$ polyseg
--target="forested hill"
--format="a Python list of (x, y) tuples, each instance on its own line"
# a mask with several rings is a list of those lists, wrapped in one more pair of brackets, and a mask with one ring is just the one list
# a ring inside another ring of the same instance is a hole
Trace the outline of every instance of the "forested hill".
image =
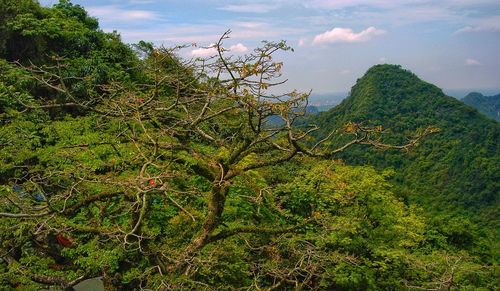
[(448, 97), (437, 87), (421, 80), (414, 74), (395, 65), (376, 65), (367, 71), (352, 89), (350, 96), (334, 109), (314, 117), (312, 121), (320, 126), (322, 136), (350, 121), (370, 125), (383, 127), (381, 139), (395, 143), (402, 142), (415, 131), (428, 126), (436, 126), (440, 131), (422, 141), (421, 145), (407, 154), (394, 151), (381, 151), (360, 146), (341, 155), (349, 163), (374, 165), (378, 168), (393, 168), (397, 170), (394, 180), (409, 201), (420, 202), (441, 213), (445, 210), (463, 210), (467, 213), (481, 213), (481, 220), (486, 223), (498, 222), (494, 213), (498, 208), (500, 184), (500, 124), (487, 118), (475, 110), (452, 97)]
[(475, 108), (484, 114), (500, 122), (500, 94), (493, 96), (484, 96), (483, 94), (476, 92), (471, 92), (461, 100), (465, 103)]

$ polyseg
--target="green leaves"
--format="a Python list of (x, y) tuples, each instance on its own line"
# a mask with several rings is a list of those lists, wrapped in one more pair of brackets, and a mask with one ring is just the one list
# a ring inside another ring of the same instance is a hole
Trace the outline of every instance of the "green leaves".
[[(15, 1), (6, 0), (9, 6), (0, 10), (0, 44), (0, 91), (0, 256), (0, 286), (34, 289), (42, 287), (31, 274), (50, 276), (55, 284), (63, 285), (80, 276), (104, 276), (107, 287), (127, 290), (140, 289), (268, 288), (337, 289), (404, 289), (413, 286), (429, 288), (444, 285), (453, 273), (453, 287), (494, 286), (477, 259), (464, 251), (481, 231), (467, 220), (442, 218), (434, 221), (426, 220), (422, 210), (400, 200), (390, 182), (401, 178), (400, 164), (405, 163), (403, 157), (394, 157), (393, 169), (381, 173), (369, 166), (347, 166), (340, 162), (307, 158), (308, 132), (292, 127), (308, 96), (295, 91), (281, 96), (270, 96), (264, 90), (280, 83), (282, 63), (272, 60), (272, 52), (292, 49), (283, 42), (266, 42), (251, 55), (235, 59), (224, 56), (220, 59), (184, 61), (174, 51), (143, 42), (136, 47), (138, 56), (114, 34), (105, 34), (80, 6), (63, 1), (51, 8), (43, 8), (23, 0), (17, 10)], [(408, 111), (413, 104), (401, 101), (409, 94), (398, 87), (407, 85), (421, 93), (439, 93), (433, 86), (413, 84), (414, 76), (380, 83), (371, 83), (377, 77), (369, 74), (365, 85), (356, 87), (353, 93), (377, 94), (378, 90), (398, 93), (389, 103)], [(496, 173), (491, 159), (461, 160), (458, 144), (449, 142), (444, 160), (448, 164), (472, 163), (473, 167), (469, 174), (477, 176), (481, 167), (489, 168), (483, 174), (493, 179)], [(368, 111), (378, 123), (385, 113), (381, 108), (369, 110), (378, 100), (367, 98), (358, 104), (350, 103), (357, 113)], [(383, 139), (391, 128), (380, 122), (371, 131), (373, 139)], [(362, 134), (360, 120), (353, 120), (344, 128), (349, 135)], [(497, 146), (492, 142), (481, 147), (480, 154), (489, 157)], [(285, 126), (267, 124), (269, 118), (278, 114), (284, 119)], [(412, 156), (424, 170), (435, 169), (430, 161)], [(430, 157), (443, 157), (434, 147), (427, 147), (424, 152)], [(363, 150), (357, 161), (379, 156)], [(58, 234), (71, 240), (71, 245), (59, 242)], [(419, 126), (420, 118), (407, 124), (412, 129)], [(405, 124), (394, 123), (395, 129), (406, 131)], [(332, 145), (346, 138), (335, 136)], [(454, 175), (443, 166), (438, 170)], [(226, 32), (218, 44), (228, 37)]]
[(100, 270), (103, 268), (110, 272), (114, 272), (118, 270), (120, 261), (126, 256), (125, 252), (120, 247), (107, 244), (104, 244), (97, 239), (93, 239), (86, 242), (81, 241), (74, 243), (78, 246), (74, 248), (69, 248), (64, 250), (64, 254), (74, 259), (74, 263), (83, 269), (88, 274), (92, 276), (98, 275)]

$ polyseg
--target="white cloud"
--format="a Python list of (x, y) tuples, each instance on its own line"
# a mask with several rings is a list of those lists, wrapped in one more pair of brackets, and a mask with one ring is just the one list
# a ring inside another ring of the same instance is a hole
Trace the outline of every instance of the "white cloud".
[[(483, 16), (481, 11), (486, 11), (498, 9), (498, 0), (442, 0), (438, 1), (422, 0), (303, 0), (303, 7), (322, 12), (321, 17), (315, 16), (309, 17), (316, 17), (320, 24), (327, 23), (335, 23), (340, 26), (350, 26), (352, 22), (358, 25), (393, 26), (398, 26), (416, 23), (446, 23), (466, 28), (460, 32), (485, 31), (500, 31), (500, 26), (499, 15), (493, 16)], [(328, 14), (323, 12), (328, 9)]]
[(260, 28), (266, 25), (266, 23), (262, 22), (243, 21), (242, 21), (237, 21), (233, 23), (236, 26), (245, 28), (250, 29)]
[(482, 64), (477, 60), (470, 58), (469, 58), (465, 60), (465, 64), (469, 66), (477, 66)]
[(348, 43), (368, 41), (375, 36), (381, 35), (386, 33), (386, 31), (376, 28), (372, 26), (358, 33), (353, 32), (353, 30), (349, 28), (334, 28), (331, 30), (315, 36), (313, 40), (313, 44), (335, 43), (344, 42)]
[(129, 10), (125, 9), (115, 6), (92, 6), (86, 8), (90, 15), (96, 17), (101, 21), (114, 22), (124, 22), (137, 21), (152, 20), (156, 20), (160, 18), (158, 13), (156, 12), (145, 10)]
[(380, 57), (379, 60), (380, 63), (386, 63), (387, 62), (387, 58), (385, 57)]
[(475, 5), (493, 5), (498, 4), (498, 0), (446, 0), (450, 5), (454, 5), (459, 7), (463, 7)]
[(461, 28), (454, 32), (456, 33), (453, 34), (458, 34), (470, 32), (478, 32), (483, 30), (479, 27), (467, 26), (462, 28)]
[(213, 56), (217, 54), (217, 50), (215, 46), (215, 44), (212, 44), (207, 47), (198, 48), (191, 51), (191, 55), (195, 57), (198, 57), (203, 58)]
[(396, 1), (392, 0), (310, 0), (305, 2), (304, 6), (313, 8), (334, 9), (341, 9), (349, 7), (360, 6), (369, 6), (384, 7), (395, 4), (401, 1), (401, 0)]
[[(188, 25), (184, 24), (160, 24), (145, 28), (133, 25), (119, 28), (120, 35), (125, 42), (132, 43), (142, 40), (147, 40), (159, 44), (172, 45), (170, 44), (197, 43), (212, 43), (216, 42), (227, 28), (233, 26), (234, 22), (229, 23), (214, 23), (192, 24)], [(265, 26), (254, 28), (235, 27), (230, 35), (231, 39), (235, 39), (241, 42), (282, 39), (293, 39), (296, 35), (306, 33), (305, 29), (289, 28), (266, 24)], [(103, 31), (111, 32), (118, 28), (111, 23), (103, 26)]]
[(132, 4), (150, 4), (155, 2), (155, 0), (130, 0), (129, 3)]
[(236, 45), (233, 45), (229, 47), (229, 51), (232, 53), (243, 53), (249, 50), (248, 49), (248, 48), (241, 43), (237, 43)]
[(478, 19), (472, 19), (468, 21), (472, 22), (471, 25), (466, 26), (461, 28), (457, 30), (454, 34), (468, 33), (479, 32), (495, 32), (500, 31), (500, 16), (491, 16), (493, 17), (489, 17)]
[(304, 30), (300, 29), (283, 27), (273, 27), (269, 27), (254, 29), (234, 29), (232, 33), (231, 32), (231, 37), (237, 39), (253, 39), (258, 41), (266, 39), (287, 38), (286, 36), (300, 33), (304, 33)]
[(228, 5), (220, 7), (217, 9), (221, 10), (233, 12), (248, 13), (267, 13), (277, 8), (277, 6), (275, 5), (261, 4), (240, 4), (236, 5)]
[[(218, 52), (215, 46), (215, 44), (211, 44), (207, 47), (203, 47), (195, 49), (191, 51), (191, 55), (195, 57), (205, 58), (206, 57), (210, 57), (216, 55)], [(237, 54), (243, 53), (249, 50), (248, 49), (247, 47), (241, 43), (236, 43), (238, 44), (232, 45), (227, 49), (230, 53)]]
[[(425, 0), (355, 0), (304, 0), (304, 6), (310, 8), (335, 9), (341, 9), (359, 6), (365, 6), (381, 8), (393, 8), (405, 6), (413, 6), (433, 4), (433, 1)], [(468, 7), (476, 5), (493, 5), (498, 4), (498, 0), (440, 0), (437, 4), (441, 6), (460, 8)]]

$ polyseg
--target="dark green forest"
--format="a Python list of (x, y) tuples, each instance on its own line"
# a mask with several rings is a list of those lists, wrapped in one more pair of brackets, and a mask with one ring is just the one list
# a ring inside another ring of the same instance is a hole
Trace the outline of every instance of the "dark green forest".
[(215, 45), (218, 55), (207, 59), (185, 59), (180, 56), (183, 46), (167, 48), (143, 41), (132, 45), (123, 43), (119, 34), (102, 32), (96, 19), (89, 16), (83, 7), (64, 0), (48, 9), (31, 0), (0, 0), (0, 290), (69, 289), (88, 278), (101, 277), (106, 290), (295, 290), (493, 290), (499, 286), (498, 206), (500, 175), (500, 125), (396, 65), (379, 65), (370, 69), (352, 89), (349, 97), (332, 110), (313, 115), (306, 105), (309, 94), (295, 91), (274, 94), (282, 81), (282, 64), (275, 54), (293, 50), (284, 42), (266, 42), (245, 56), (231, 56), (224, 46), (231, 34), (226, 31)]

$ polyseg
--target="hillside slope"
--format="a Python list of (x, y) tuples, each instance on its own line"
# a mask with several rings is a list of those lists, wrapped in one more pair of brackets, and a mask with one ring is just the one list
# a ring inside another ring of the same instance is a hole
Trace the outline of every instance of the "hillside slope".
[(420, 80), (416, 75), (395, 65), (377, 65), (368, 70), (352, 89), (350, 96), (334, 109), (320, 114), (309, 121), (323, 128), (318, 136), (323, 136), (333, 129), (338, 128), (350, 121), (375, 126), (381, 125), (384, 129), (382, 140), (393, 143), (401, 143), (416, 130), (432, 125), (439, 128), (440, 132), (426, 138), (419, 146), (408, 153), (396, 151), (383, 151), (360, 146), (343, 154), (342, 158), (348, 163), (373, 165), (379, 169), (390, 168), (396, 169), (393, 181), (398, 188), (398, 192), (411, 203), (415, 202), (424, 206), (433, 213), (444, 215), (455, 213), (484, 225), (494, 226), (498, 224), (497, 210), (499, 202), (500, 180), (500, 124), (487, 118), (472, 108), (453, 98), (445, 95), (438, 87)]

